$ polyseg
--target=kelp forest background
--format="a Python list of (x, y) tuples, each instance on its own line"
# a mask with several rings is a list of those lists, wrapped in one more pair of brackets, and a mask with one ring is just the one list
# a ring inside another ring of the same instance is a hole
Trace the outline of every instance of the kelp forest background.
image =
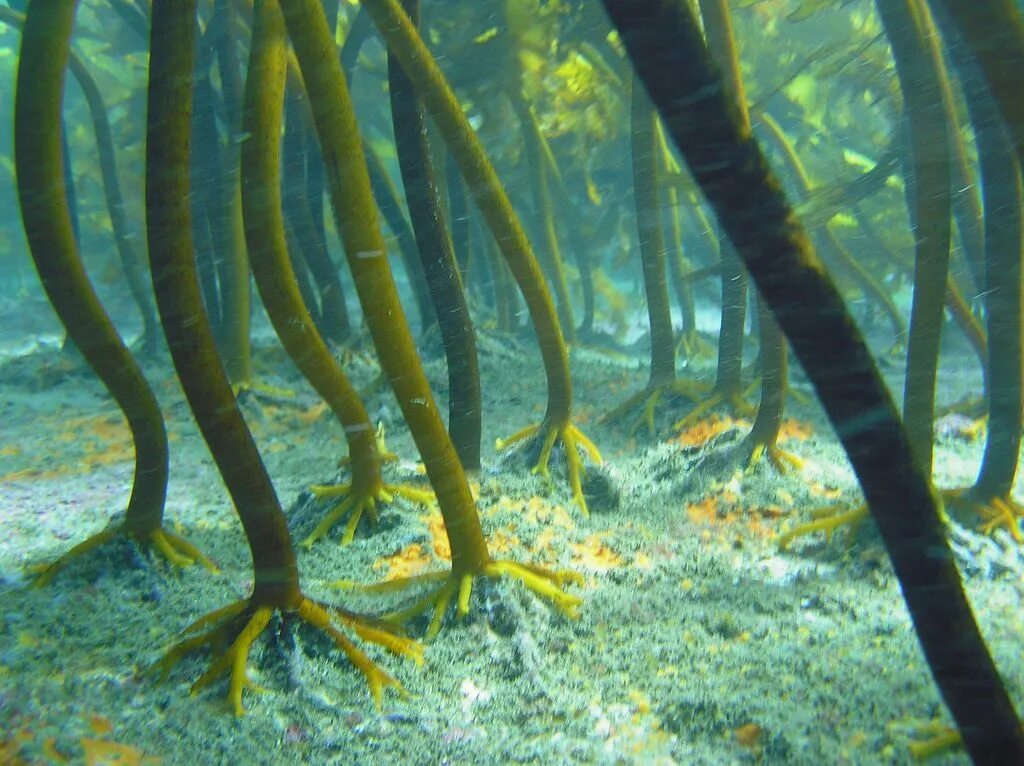
[(1024, 65), (1022, 7), (1008, 0), (622, 0), (10, 0), (0, 7), (0, 126), (0, 219), (0, 762), (13, 764), (340, 763), (1010, 763), (1021, 753), (1023, 530), (1019, 467), (1022, 424), (1022, 117), (1012, 93)]

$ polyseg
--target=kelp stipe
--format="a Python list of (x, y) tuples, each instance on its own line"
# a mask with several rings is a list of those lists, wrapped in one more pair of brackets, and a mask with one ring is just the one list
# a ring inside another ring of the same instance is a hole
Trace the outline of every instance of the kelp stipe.
[[(939, 515), (940, 501), (919, 464), (869, 352), (759, 150), (724, 91), (700, 35), (700, 28), (686, 3), (672, 0), (604, 0), (605, 6), (667, 127), (802, 362), (852, 463), (890, 555), (932, 673), (961, 730), (967, 749), (979, 764), (1024, 760), (1024, 732), (971, 613)], [(874, 413), (870, 423), (862, 419), (864, 412)]]

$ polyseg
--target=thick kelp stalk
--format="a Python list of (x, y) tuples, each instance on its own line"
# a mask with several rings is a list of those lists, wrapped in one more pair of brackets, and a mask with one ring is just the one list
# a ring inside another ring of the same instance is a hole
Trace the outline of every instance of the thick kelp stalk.
[(985, 518), (985, 527), (1004, 525), (1019, 538), (1018, 518), (1024, 514), (1024, 508), (1011, 497), (1019, 461), (1024, 398), (1022, 390), (1022, 325), (1024, 318), (1022, 311), (1022, 259), (1024, 255), (1024, 192), (1021, 174), (1009, 134), (983, 76), (952, 20), (940, 8), (937, 19), (963, 89), (969, 116), (977, 141), (985, 214), (985, 316), (988, 333), (986, 392), (988, 408), (988, 428), (982, 463), (974, 486), (966, 492), (953, 493), (954, 503), (966, 504)]
[(472, 195), (519, 287), (532, 319), (543, 361), (548, 387), (547, 409), (543, 421), (520, 430), (498, 445), (503, 448), (531, 439), (540, 445), (540, 454), (533, 471), (547, 477), (550, 456), (557, 441), (564, 446), (568, 478), (574, 502), (586, 514), (586, 504), (582, 487), (583, 462), (576, 447), (581, 447), (595, 463), (601, 460), (598, 450), (572, 422), (572, 392), (567, 349), (552, 299), (540, 267), (506, 192), (455, 96), (430, 53), (396, 0), (367, 0), (362, 6), (370, 15), (389, 48), (400, 62), (443, 137), (450, 153), (458, 163)]
[[(308, 130), (306, 138), (304, 168), (306, 183), (305, 201), (309, 207), (318, 240), (326, 244), (325, 220), (324, 216), (325, 176), (318, 140), (314, 130)], [(363, 44), (373, 32), (372, 23), (360, 7), (356, 12), (347, 30), (340, 54), (341, 65), (349, 78)], [(336, 30), (338, 22), (339, 0), (328, 0), (325, 4), (325, 12), (330, 30)]]
[[(950, 129), (949, 133), (951, 158), (952, 188), (951, 205), (957, 226), (956, 231), (961, 246), (962, 256), (970, 275), (969, 285), (978, 293), (983, 291), (985, 282), (984, 247), (984, 219), (977, 178), (968, 150), (968, 139), (961, 127), (956, 107), (957, 101), (952, 91), (953, 84), (944, 72), (942, 79), (944, 89), (943, 103), (948, 112), (946, 119)], [(943, 73), (946, 65), (942, 61)], [(954, 249), (953, 257), (959, 252)]]
[(319, 0), (285, 0), (281, 6), (307, 89), (324, 158), (334, 212), (362, 308), (383, 371), (391, 385), (436, 494), (451, 550), (451, 570), (383, 584), (389, 590), (426, 583), (441, 583), (435, 590), (395, 618), (407, 617), (432, 608), (433, 615), (427, 636), (435, 636), (453, 599), (461, 616), (468, 612), (475, 578), (509, 575), (553, 602), (564, 613), (574, 615), (581, 600), (560, 590), (567, 575), (528, 565), (491, 560), (468, 481), (439, 413), (414, 344), (389, 265), (370, 185), (369, 174), (347, 84), (334, 53), (335, 44), (329, 32)]
[(403, 207), (397, 187), (380, 158), (367, 144), (364, 148), (372, 190), (381, 214), (396, 240), (398, 251), (410, 285), (420, 322), (421, 333), (426, 334), (437, 326), (437, 317), (423, 269), (414, 232), (403, 211)]
[(318, 0), (285, 0), (282, 7), (309, 96), (326, 165), (328, 186), (359, 299), (385, 375), (390, 381), (435, 490), (452, 544), (452, 570), (460, 575), (482, 571), (490, 559), (469, 486), (439, 414), (417, 354), (393, 280), (379, 227), (361, 140), (344, 77), (336, 61), (326, 55), (333, 46)]
[[(380, 211), (387, 225), (397, 242), (399, 254), (408, 279), (420, 322), (420, 332), (425, 335), (437, 328), (437, 318), (420, 258), (415, 234), (404, 213), (397, 187), (381, 160), (367, 145), (364, 150), (369, 170), (372, 190)], [(373, 34), (373, 22), (361, 6), (353, 19), (339, 53), (342, 70), (347, 80), (352, 79), (362, 46)], [(319, 178), (319, 195), (323, 195), (323, 166), (318, 144), (316, 150), (310, 152), (309, 163), (310, 179)], [(336, 22), (329, 12), (327, 18), (329, 28), (334, 30)], [(320, 206), (318, 221), (322, 226), (323, 212)]]
[(190, 144), (189, 122), (195, 34), (195, 0), (157, 0), (153, 5), (148, 102), (146, 157), (147, 234), (154, 288), (164, 330), (179, 379), (196, 420), (229, 490), (250, 545), (255, 568), (254, 601), (292, 610), (301, 598), (296, 565), (287, 526), (263, 463), (240, 412), (216, 349), (195, 276), (190, 238), (188, 160)]
[[(88, 107), (93, 126), (106, 205), (121, 265), (133, 298), (140, 312), (142, 320), (141, 347), (144, 354), (153, 354), (159, 346), (159, 326), (149, 288), (142, 257), (135, 248), (127, 224), (116, 164), (116, 160), (110, 123), (100, 90), (81, 57), (71, 50), (68, 62), (68, 67), (78, 83)], [(0, 7), (0, 22), (18, 28), (23, 25), (24, 16), (6, 7)], [(68, 193), (69, 208), (73, 208), (69, 172), (70, 160), (64, 163), (64, 175)], [(66, 156), (66, 132), (62, 129), (62, 145)], [(76, 216), (72, 213), (73, 230)]]
[(122, 533), (144, 546), (153, 546), (174, 564), (189, 564), (197, 560), (212, 568), (208, 560), (187, 542), (161, 529), (168, 478), (168, 443), (163, 417), (152, 390), (103, 308), (85, 272), (71, 224), (71, 216), (64, 186), (62, 124), (63, 92), (76, 6), (75, 1), (34, 0), (28, 7), (23, 26), (18, 64), (14, 124), (14, 148), (18, 193), (24, 227), (33, 261), (49, 300), (73, 342), (120, 407), (129, 425), (136, 455), (132, 490), (123, 522), (82, 542), (44, 572), (40, 582), (45, 584), (66, 562)]
[(914, 288), (909, 331), (903, 405), (905, 428), (925, 474), (930, 474), (932, 467), (935, 389), (942, 330), (943, 309), (950, 255), (951, 171), (948, 114), (944, 101), (949, 92), (948, 84), (943, 85), (944, 72), (937, 38), (924, 0), (875, 0), (891, 47), (905, 106), (904, 112), (910, 143), (909, 180), (907, 184), (908, 205), (915, 242)]
[[(237, 715), (243, 714), (242, 691), (250, 684), (245, 667), (250, 647), (278, 611), (286, 620), (296, 619), (324, 632), (363, 674), (378, 705), (385, 686), (402, 687), (354, 645), (335, 623), (345, 624), (366, 640), (375, 641), (400, 654), (419, 658), (417, 647), (352, 614), (318, 604), (303, 595), (288, 527), (269, 477), (236, 402), (225, 371), (220, 362), (209, 320), (205, 313), (192, 254), (189, 197), (190, 108), (195, 50), (195, 0), (154, 0), (152, 15), (146, 149), (146, 204), (150, 262), (158, 308), (175, 367), (191, 409), (238, 512), (252, 554), (254, 578), (252, 595), (200, 618), (184, 632), (196, 634), (175, 644), (157, 666), (165, 672), (190, 651), (210, 646), (217, 654), (209, 669), (193, 684), (193, 693), (226, 675), (230, 676), (229, 698)], [(276, 38), (282, 60), (285, 48), (279, 11), (274, 36), (275, 1), (257, 2), (254, 29), (256, 41)]]
[[(411, 221), (432, 303), (440, 329), (447, 360), (449, 388), (449, 432), (464, 468), (475, 472), (480, 470), (482, 415), (481, 392), (474, 331), (459, 269), (448, 233), (436, 183), (425, 115), (422, 104), (393, 54), (389, 52), (388, 65), (390, 99), (397, 152)], [(404, 8), (415, 25), (419, 24), (419, 0), (404, 0)], [(468, 249), (468, 216), (463, 214), (467, 229), (460, 237)], [(456, 179), (455, 186), (461, 189), (461, 179)]]
[(1014, 0), (928, 0), (929, 4), (940, 10), (953, 21), (970, 51), (970, 55), (982, 72), (1010, 134), (1010, 139), (1016, 153), (1019, 167), (1024, 167), (1024, 101), (1021, 97), (1021, 74), (1024, 70), (1024, 12)]
[[(314, 494), (341, 497), (332, 510), (303, 543), (309, 545), (326, 534), (336, 521), (349, 516), (343, 542), (350, 542), (364, 513), (376, 521), (377, 503), (390, 501), (396, 493), (420, 503), (429, 502), (430, 492), (384, 484), (381, 469), (384, 458), (378, 446), (376, 434), (363, 402), (331, 354), (305, 306), (289, 259), (281, 185), (282, 127), (288, 66), (284, 29), (278, 8), (261, 7), (260, 37), (254, 38), (244, 93), (242, 128), (249, 138), (242, 144), (241, 159), (243, 217), (251, 266), (262, 300), (277, 334), (293, 362), (330, 407), (344, 433), (348, 445), (352, 482), (329, 488), (313, 487)], [(291, 77), (293, 89), (301, 86), (301, 77)]]
[[(318, 140), (315, 131), (307, 131), (306, 139), (303, 176), (306, 182), (306, 192), (305, 196), (319, 241), (327, 243), (324, 212), (324, 205), (326, 188), (322, 157), (320, 153)], [(347, 31), (340, 55), (343, 67), (354, 67), (363, 42), (372, 31), (372, 25), (359, 9)], [(324, 5), (329, 27), (337, 33), (339, 0), (327, 0)]]
[(746, 125), (721, 86), (721, 79), (704, 47), (696, 18), (682, 0), (603, 0), (606, 7), (670, 133), (787, 336), (817, 392), (852, 463), (892, 561), (927, 661), (973, 758), (980, 763), (1024, 762), (1024, 732), (975, 622), (946, 539), (937, 498), (910, 445), (897, 412), (866, 345)]
[(986, 316), (988, 332), (988, 434), (981, 468), (972, 494), (980, 501), (989, 501), (993, 498), (1009, 498), (1017, 471), (1021, 442), (1023, 397), (1022, 390), (1022, 276), (1024, 196), (1020, 167), (1014, 158), (1009, 138), (999, 119), (989, 94), (980, 90), (967, 96), (978, 139), (985, 209)]

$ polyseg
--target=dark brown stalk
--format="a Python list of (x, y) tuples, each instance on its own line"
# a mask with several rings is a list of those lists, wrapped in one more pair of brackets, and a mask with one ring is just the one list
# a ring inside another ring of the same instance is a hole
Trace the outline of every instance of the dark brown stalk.
[(981, 468), (969, 496), (977, 502), (988, 503), (994, 498), (1008, 499), (1013, 489), (1020, 454), (1022, 421), (1022, 320), (1022, 258), (1024, 254), (1024, 231), (1022, 225), (1024, 202), (1021, 173), (1008, 132), (980, 71), (954, 25), (941, 12), (937, 18), (964, 91), (969, 117), (977, 140), (985, 214), (985, 299), (988, 340), (986, 391), (988, 406), (988, 428)]
[(930, 4), (942, 10), (956, 26), (989, 87), (1007, 129), (1020, 167), (1024, 167), (1024, 101), (1021, 97), (1021, 74), (1024, 70), (1024, 14), (1015, 0), (929, 0)]
[(913, 180), (908, 186), (908, 206), (915, 239), (914, 290), (908, 339), (907, 364), (904, 385), (904, 420), (909, 438), (917, 453), (923, 472), (931, 472), (935, 391), (950, 252), (951, 168), (949, 149), (949, 129), (942, 82), (943, 71), (935, 34), (929, 35), (932, 26), (924, 0), (877, 0), (877, 6), (891, 46), (905, 106), (904, 113), (910, 140), (910, 174)]
[[(474, 331), (459, 269), (447, 230), (435, 182), (434, 171), (423, 106), (397, 61), (389, 54), (388, 68), (391, 106), (396, 146), (411, 221), (447, 358), (449, 389), (449, 432), (464, 468), (474, 472), (480, 469), (482, 414), (481, 392)], [(414, 25), (419, 26), (419, 0), (403, 0), (403, 6)], [(466, 225), (461, 239), (468, 245), (468, 211), (462, 210), (461, 216)], [(462, 189), (460, 177), (453, 186)]]
[(204, 311), (192, 253), (189, 194), (190, 117), (195, 51), (195, 0), (155, 0), (153, 7), (147, 118), (146, 165), (147, 232), (151, 270), (157, 303), (171, 355), (185, 395), (239, 514), (251, 551), (254, 568), (253, 602), (287, 610), (296, 608), (301, 600), (298, 572), (288, 528), (269, 477), (242, 416), (217, 351), (208, 317)]
[(1012, 703), (998, 675), (964, 593), (939, 511), (940, 503), (914, 453), (893, 402), (866, 345), (738, 110), (723, 88), (721, 78), (703, 44), (697, 20), (684, 0), (604, 0), (604, 5), (666, 126), (800, 359), (852, 463), (891, 559), (929, 666), (961, 732), (968, 751), (978, 764), (1024, 763), (1024, 735)]

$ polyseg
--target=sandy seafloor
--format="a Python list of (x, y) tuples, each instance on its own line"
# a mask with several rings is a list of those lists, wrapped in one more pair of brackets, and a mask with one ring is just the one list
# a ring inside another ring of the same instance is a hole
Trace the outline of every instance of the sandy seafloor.
[[(495, 556), (574, 569), (586, 578), (569, 589), (586, 599), (579, 619), (570, 621), (514, 583), (478, 585), (469, 620), (446, 625), (419, 668), (371, 646), (366, 650), (406, 686), (408, 697), (389, 692), (377, 711), (361, 677), (325, 638), (303, 627), (294, 636), (275, 621), (254, 648), (248, 670), (263, 692), (246, 691), (247, 716), (236, 718), (227, 708), (224, 682), (190, 698), (189, 686), (208, 666), (205, 655), (184, 660), (164, 682), (142, 672), (196, 617), (246, 595), (252, 576), (242, 531), (166, 361), (145, 366), (167, 414), (173, 455), (166, 519), (220, 564), (218, 576), (196, 567), (181, 571), (115, 544), (73, 565), (45, 589), (27, 589), (26, 566), (50, 560), (104, 525), (125, 504), (132, 473), (130, 441), (114, 406), (90, 374), (65, 373), (51, 347), (15, 361), (0, 372), (0, 579), (0, 759), (5, 763), (231, 764), (752, 763), (908, 763), (908, 744), (933, 718), (949, 723), (912, 631), (902, 599), (875, 532), (867, 524), (850, 545), (813, 536), (781, 553), (772, 538), (822, 505), (858, 502), (852, 475), (816, 404), (789, 402), (786, 448), (804, 460), (803, 471), (781, 476), (767, 464), (745, 474), (725, 459), (746, 430), (732, 427), (703, 447), (628, 435), (628, 424), (601, 425), (598, 418), (647, 381), (642, 348), (632, 359), (579, 347), (572, 352), (579, 424), (601, 447), (607, 464), (590, 472), (591, 516), (586, 520), (571, 506), (558, 455), (550, 484), (531, 474), (522, 457), (498, 458), (493, 442), (542, 416), (545, 389), (538, 353), (530, 340), (518, 345), (483, 329), (480, 340), (485, 406), (485, 468), (479, 482), (479, 507)], [(290, 401), (248, 397), (243, 407), (297, 535), (306, 534), (323, 510), (304, 499), (307, 484), (333, 481), (344, 447), (339, 429), (273, 343), (262, 341), (256, 351), (258, 380), (296, 391)], [(332, 538), (298, 554), (306, 593), (359, 610), (384, 611), (396, 601), (331, 589), (334, 580), (375, 581), (403, 567), (441, 566), (437, 516), (402, 502), (383, 511), (380, 526), (343, 548)], [(1007, 538), (982, 538), (966, 520), (954, 530), (966, 583), (991, 650), (1016, 701), (1024, 708), (1021, 595), (1024, 560)], [(961, 486), (973, 481), (982, 445), (947, 417), (935, 448), (938, 485)], [(366, 400), (402, 460), (387, 479), (418, 481), (416, 455), (389, 391), (379, 386)], [(978, 391), (977, 366), (951, 330), (941, 373), (941, 404)], [(346, 355), (347, 367), (362, 391), (372, 390), (376, 371), (369, 354), (360, 350)], [(427, 368), (444, 402), (445, 367), (434, 352)], [(713, 358), (692, 363), (679, 374), (711, 379)], [(934, 763), (966, 763), (961, 751), (939, 757)], [(897, 361), (886, 372), (898, 390), (901, 371)], [(793, 372), (794, 390), (810, 391), (800, 372)], [(679, 408), (661, 413), (662, 436)]]

